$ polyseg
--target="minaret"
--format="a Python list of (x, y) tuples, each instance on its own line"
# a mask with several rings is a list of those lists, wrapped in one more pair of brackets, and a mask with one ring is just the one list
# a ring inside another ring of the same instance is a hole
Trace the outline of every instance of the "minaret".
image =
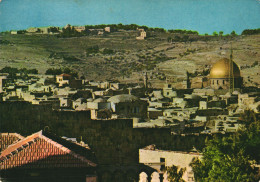
[(230, 71), (229, 69), (229, 84), (230, 84), (229, 88), (229, 92), (232, 94), (234, 90), (234, 82), (233, 67), (233, 56), (232, 41), (231, 44), (230, 58), (229, 65), (230, 63), (229, 67)]
[(144, 88), (148, 88), (148, 79), (147, 72), (145, 72), (144, 75)]

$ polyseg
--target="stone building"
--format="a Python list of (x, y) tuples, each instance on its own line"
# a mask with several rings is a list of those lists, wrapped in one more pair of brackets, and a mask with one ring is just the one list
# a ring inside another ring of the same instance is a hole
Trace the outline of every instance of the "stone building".
[(226, 89), (241, 88), (242, 84), (242, 78), (240, 74), (240, 70), (236, 63), (229, 59), (225, 58), (223, 58), (215, 63), (211, 69), (210, 74), (210, 84), (211, 88), (216, 89)]
[(76, 26), (74, 27), (77, 32), (81, 32), (86, 31), (86, 30), (85, 26)]
[(131, 95), (125, 94), (121, 94), (123, 95), (117, 95), (110, 98), (108, 100), (111, 104), (112, 113), (118, 115), (119, 118), (131, 118), (135, 117), (140, 118), (146, 118), (147, 116), (147, 102), (145, 101), (140, 100), (138, 97)]
[(40, 31), (40, 29), (35, 27), (31, 27), (26, 30), (28, 33), (36, 33)]
[(165, 84), (163, 88), (163, 96), (165, 97), (174, 98), (172, 97), (177, 97), (177, 92), (172, 88), (171, 84)]
[(144, 29), (138, 29), (139, 32), (139, 36), (136, 37), (136, 40), (144, 40), (147, 36), (147, 35)]
[(0, 93), (3, 92), (3, 87), (7, 86), (6, 85), (6, 83), (7, 79), (8, 81), (7, 76), (0, 76)]
[(105, 27), (104, 30), (106, 32), (111, 32), (111, 28), (109, 27)]
[(13, 35), (17, 35), (18, 33), (18, 32), (13, 30), (13, 31), (10, 32), (12, 36)]
[(56, 81), (59, 85), (60, 87), (64, 85), (68, 85), (71, 78), (71, 75), (67, 74), (60, 74), (62, 75), (57, 75), (56, 77)]
[(151, 181), (161, 182), (160, 181), (168, 182), (167, 177), (167, 173), (165, 176), (165, 168), (174, 165), (181, 168), (186, 168), (186, 170), (184, 174), (183, 175), (183, 179), (187, 182), (193, 182), (194, 180), (194, 175), (192, 169), (189, 164), (190, 164), (193, 158), (200, 158), (203, 156), (197, 152), (185, 152), (177, 151), (161, 150), (156, 148), (155, 145), (151, 145), (139, 150), (139, 163), (141, 163), (149, 166), (150, 167), (155, 169), (160, 175), (156, 176), (155, 175), (151, 176), (145, 176), (140, 176), (140, 181), (144, 181), (147, 180), (142, 178), (149, 178), (150, 177)]

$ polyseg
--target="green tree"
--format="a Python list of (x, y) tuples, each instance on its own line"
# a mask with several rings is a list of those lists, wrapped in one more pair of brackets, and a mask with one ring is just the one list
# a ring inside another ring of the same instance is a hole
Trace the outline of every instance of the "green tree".
[(166, 169), (168, 177), (166, 178), (170, 181), (168, 182), (185, 182), (182, 178), (183, 175), (186, 170), (186, 168), (178, 168), (177, 166), (173, 165), (171, 167), (167, 167)]
[(216, 137), (212, 140), (208, 141), (203, 151), (203, 156), (201, 160), (197, 158), (193, 159), (191, 163), (196, 181), (203, 182), (214, 181), (237, 182), (243, 181), (248, 182), (259, 181), (259, 175), (254, 167), (254, 163), (259, 162), (260, 131), (260, 122), (252, 111), (246, 111), (241, 117), (241, 122), (244, 122), (244, 127), (234, 134), (227, 137), (219, 138), (221, 137)]
[(57, 75), (62, 74), (63, 71), (59, 68), (59, 69), (50, 68), (46, 70), (45, 74), (48, 75)]
[(218, 36), (218, 34), (215, 30), (213, 33), (213, 36)]
[(224, 32), (223, 31), (219, 31), (219, 36), (222, 37)]
[(16, 74), (20, 71), (16, 68), (14, 68), (7, 66), (5, 67), (4, 68), (0, 70), (1, 73), (8, 73), (9, 74), (8, 77), (12, 79), (16, 78)]
[(229, 34), (234, 37), (235, 36), (237, 35), (235, 31), (234, 30)]
[(240, 34), (243, 35), (249, 35), (260, 34), (260, 28), (256, 29), (250, 29), (242, 30), (244, 31)]

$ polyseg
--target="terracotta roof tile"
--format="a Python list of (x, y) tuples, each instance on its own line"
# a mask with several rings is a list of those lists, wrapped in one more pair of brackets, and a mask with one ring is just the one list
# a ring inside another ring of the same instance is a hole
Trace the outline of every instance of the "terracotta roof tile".
[[(67, 167), (65, 168), (72, 167), (96, 167), (97, 164), (87, 157), (93, 158), (92, 154), (89, 149), (84, 149), (86, 148), (79, 146), (73, 148), (73, 143), (65, 145), (71, 145), (70, 149), (68, 147), (51, 139), (43, 134), (41, 130), (38, 132), (33, 134), (11, 145), (1, 153), (0, 158), (0, 169), (7, 169), (15, 167), (30, 168), (44, 168)], [(77, 153), (76, 153), (80, 147), (84, 151), (90, 151), (85, 154), (90, 154), (83, 156)], [(75, 151), (71, 150), (72, 149), (78, 149)], [(65, 141), (62, 142), (66, 143)]]
[(24, 138), (24, 137), (16, 133), (0, 133), (0, 152), (4, 150), (10, 145)]

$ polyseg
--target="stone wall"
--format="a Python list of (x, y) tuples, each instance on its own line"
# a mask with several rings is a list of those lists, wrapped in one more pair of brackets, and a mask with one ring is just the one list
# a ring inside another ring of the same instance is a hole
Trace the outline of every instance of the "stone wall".
[(139, 149), (151, 144), (154, 144), (160, 148), (167, 150), (187, 150), (192, 149), (193, 145), (199, 149), (203, 148), (206, 135), (190, 135), (186, 136), (176, 135), (171, 135), (171, 128), (133, 128), (133, 119), (101, 120), (90, 120), (90, 111), (53, 111), (50, 106), (46, 105), (42, 106), (38, 105), (33, 105), (27, 102), (0, 102), (0, 132), (17, 132), (24, 136), (29, 135), (42, 129), (48, 130), (60, 136), (76, 137), (79, 141), (81, 137), (86, 144), (87, 142), (96, 154), (99, 163), (103, 165), (113, 164), (122, 165), (126, 165), (137, 164), (139, 160), (138, 151)]

